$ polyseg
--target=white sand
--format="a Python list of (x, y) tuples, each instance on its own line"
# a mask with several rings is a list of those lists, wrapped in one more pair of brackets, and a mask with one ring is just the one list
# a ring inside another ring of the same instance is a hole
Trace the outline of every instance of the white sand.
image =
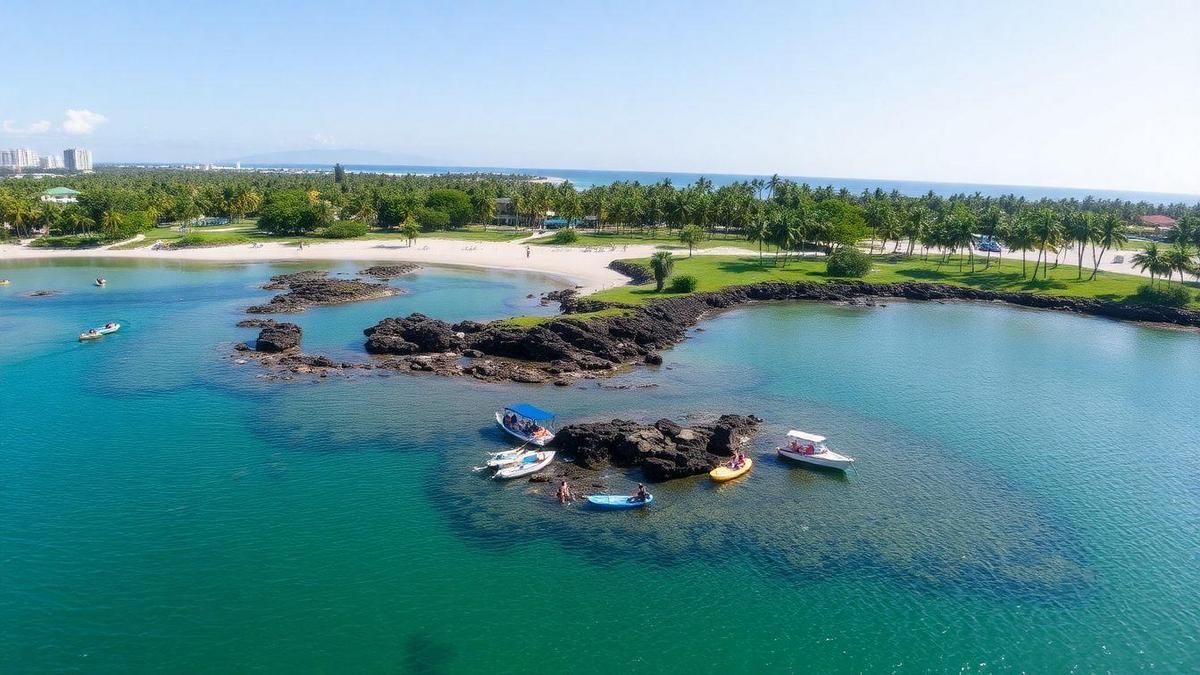
[(461, 266), (533, 272), (560, 278), (588, 293), (627, 283), (629, 279), (606, 267), (614, 259), (650, 256), (656, 249), (647, 245), (618, 246), (611, 250), (588, 250), (576, 247), (531, 246), (528, 258), (525, 245), (519, 242), (482, 242), (427, 238), (419, 238), (411, 248), (402, 240), (353, 240), (307, 243), (302, 250), (291, 244), (265, 243), (256, 248), (248, 244), (215, 247), (157, 251), (146, 248), (119, 251), (108, 248), (81, 250), (59, 250), (32, 248), (16, 245), (0, 245), (0, 260), (63, 258), (95, 258), (217, 262), (314, 261), (346, 260), (379, 262), (404, 261), (435, 265)]

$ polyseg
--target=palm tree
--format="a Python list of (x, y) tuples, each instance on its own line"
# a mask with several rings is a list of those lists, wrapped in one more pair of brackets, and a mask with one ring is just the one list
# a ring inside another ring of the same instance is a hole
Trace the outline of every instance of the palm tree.
[(704, 229), (696, 225), (689, 225), (682, 228), (679, 234), (680, 241), (688, 246), (689, 258), (692, 257), (692, 250), (694, 245), (701, 243), (707, 238), (707, 234)]
[(1022, 279), (1027, 277), (1027, 251), (1032, 250), (1035, 242), (1033, 229), (1027, 214), (1023, 213), (1011, 223), (1005, 234), (1004, 244), (1011, 250), (1021, 252), (1022, 258)]
[(656, 282), (656, 292), (662, 292), (666, 280), (673, 268), (675, 262), (670, 251), (661, 251), (655, 253), (651, 258), (650, 263), (651, 269)]
[(1054, 251), (1061, 239), (1062, 235), (1061, 223), (1058, 214), (1049, 208), (1043, 208), (1034, 213), (1032, 219), (1032, 231), (1034, 243), (1038, 251), (1038, 256), (1033, 273), (1033, 280), (1036, 282), (1039, 264), (1044, 261), (1044, 278), (1048, 278), (1048, 257), (1047, 252)]
[(1082, 281), (1082, 266), (1085, 248), (1089, 244), (1094, 244), (1100, 234), (1100, 228), (1094, 215), (1089, 212), (1072, 212), (1067, 219), (1066, 234), (1069, 241), (1075, 244), (1077, 255), (1077, 279)]
[[(1000, 233), (1004, 227), (1006, 216), (1004, 211), (997, 206), (994, 205), (989, 208), (980, 216), (977, 226), (981, 235), (986, 237), (994, 242), (998, 240)], [(990, 263), (991, 247), (989, 245), (985, 262), (985, 270), (990, 268)]]
[(918, 240), (922, 239), (928, 230), (929, 218), (929, 213), (927, 209), (921, 206), (917, 206), (909, 210), (905, 216), (901, 229), (901, 235), (908, 239), (908, 243), (907, 256), (912, 256), (914, 248)]
[(1132, 257), (1132, 263), (1134, 267), (1142, 271), (1148, 271), (1151, 279), (1151, 287), (1153, 287), (1156, 277), (1164, 274), (1169, 275), (1173, 272), (1167, 252), (1159, 248), (1156, 242), (1151, 242), (1146, 248)]
[[(898, 227), (894, 211), (887, 202), (881, 199), (876, 199), (869, 203), (864, 214), (867, 225), (872, 229), (872, 237), (869, 252), (873, 252), (874, 238), (878, 236), (881, 240), (881, 254), (886, 247), (886, 242), (896, 236)], [(897, 239), (897, 247), (899, 243)]]
[[(952, 208), (946, 219), (945, 230), (945, 239), (944, 243), (956, 251), (960, 251), (965, 246), (968, 252), (973, 274), (975, 268), (973, 255), (974, 227), (974, 215), (965, 205), (961, 203)], [(959, 257), (960, 273), (962, 270), (963, 264), (960, 252)]]
[(411, 247), (418, 236), (420, 232), (420, 227), (413, 218), (409, 218), (400, 226), (400, 231), (406, 238), (408, 245)]
[[(1195, 271), (1195, 267), (1192, 261), (1192, 256), (1190, 248), (1190, 242), (1181, 238), (1165, 255), (1172, 272), (1179, 272), (1181, 286), (1184, 282), (1184, 277), (1185, 271), (1189, 273)], [(1170, 277), (1168, 272), (1168, 283)]]
[[(1125, 231), (1125, 223), (1113, 213), (1105, 213), (1100, 217), (1093, 242), (1094, 268), (1088, 280), (1095, 280), (1099, 265), (1102, 261), (1105, 254), (1109, 249), (1122, 247), (1128, 241)], [(1101, 245), (1099, 256), (1095, 256), (1095, 244)]]
[(767, 240), (769, 232), (766, 218), (760, 218), (752, 222), (746, 229), (745, 233), (748, 240), (758, 244), (759, 254), (760, 267), (763, 261), (763, 243)]
[(101, 226), (105, 233), (111, 236), (117, 233), (124, 221), (124, 216), (118, 212), (110, 209), (103, 212), (101, 218)]

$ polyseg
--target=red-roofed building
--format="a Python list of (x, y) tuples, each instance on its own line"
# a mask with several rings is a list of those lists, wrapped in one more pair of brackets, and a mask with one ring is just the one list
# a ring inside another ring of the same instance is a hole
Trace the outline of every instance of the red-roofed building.
[(1153, 215), (1145, 216), (1139, 216), (1140, 222), (1146, 226), (1162, 230), (1169, 229), (1175, 226), (1177, 221), (1169, 216), (1161, 215)]

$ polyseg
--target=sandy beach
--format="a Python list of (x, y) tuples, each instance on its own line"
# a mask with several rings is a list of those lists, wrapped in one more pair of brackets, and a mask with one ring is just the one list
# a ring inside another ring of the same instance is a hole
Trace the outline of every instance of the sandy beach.
[[(71, 250), (42, 249), (12, 244), (0, 245), (0, 260), (63, 258), (112, 258), (212, 262), (315, 261), (329, 260), (400, 261), (437, 265), (459, 266), (540, 273), (562, 279), (585, 294), (627, 283), (628, 279), (607, 267), (613, 260), (648, 257), (658, 250), (655, 246), (640, 244), (610, 247), (549, 246), (535, 245), (526, 250), (529, 238), (507, 242), (490, 242), (422, 237), (412, 247), (402, 240), (361, 239), (306, 243), (303, 249), (284, 243), (243, 244), (215, 247), (153, 250), (149, 248), (117, 250), (114, 245), (97, 249)], [(1133, 267), (1131, 260), (1135, 251), (1108, 251), (1100, 266), (1101, 270), (1141, 276), (1149, 276)], [(695, 255), (748, 255), (745, 249), (731, 247), (695, 249)], [(1073, 254), (1063, 254), (1060, 265), (1071, 266), (1075, 263)], [(1003, 257), (1008, 260), (1020, 260), (1020, 253), (1006, 250)], [(1091, 267), (1090, 250), (1085, 256), (1085, 275)], [(1028, 264), (1031, 269), (1037, 255), (1028, 254)], [(1123, 262), (1114, 262), (1115, 256), (1123, 256)], [(981, 260), (986, 254), (976, 253)]]
[[(581, 292), (588, 293), (626, 283), (629, 279), (607, 267), (615, 259), (650, 256), (655, 250), (653, 246), (637, 245), (601, 250), (572, 247), (529, 246), (528, 256), (524, 242), (483, 242), (428, 238), (420, 238), (411, 247), (401, 240), (347, 240), (305, 244), (303, 249), (284, 243), (243, 244), (217, 247), (153, 250), (149, 248), (117, 250), (110, 247), (84, 250), (64, 250), (42, 249), (16, 245), (0, 245), (0, 260), (64, 258), (100, 258), (214, 262), (309, 261), (344, 260), (389, 262), (395, 261), (533, 272), (563, 279), (566, 284), (582, 287)], [(707, 249), (705, 253), (745, 253), (739, 249)]]

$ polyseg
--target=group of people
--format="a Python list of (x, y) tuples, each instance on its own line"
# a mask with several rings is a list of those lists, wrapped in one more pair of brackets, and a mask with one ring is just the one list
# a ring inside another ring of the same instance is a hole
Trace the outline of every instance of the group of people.
[(732, 469), (736, 470), (742, 468), (746, 463), (746, 455), (741, 451), (736, 451), (728, 465)]
[(810, 443), (803, 445), (793, 438), (789, 443), (788, 450), (794, 453), (809, 455), (814, 454), (815, 450), (814, 444)]
[(539, 438), (549, 434), (548, 430), (532, 421), (527, 419), (522, 418), (512, 413), (506, 413), (503, 419), (503, 423), (506, 428), (528, 437), (535, 438)]
[[(563, 478), (560, 482), (556, 495), (560, 504), (564, 504), (573, 501), (574, 497), (570, 489), (567, 479)], [(630, 498), (630, 502), (644, 502), (648, 500), (649, 495), (644, 484), (639, 483), (638, 488)]]

